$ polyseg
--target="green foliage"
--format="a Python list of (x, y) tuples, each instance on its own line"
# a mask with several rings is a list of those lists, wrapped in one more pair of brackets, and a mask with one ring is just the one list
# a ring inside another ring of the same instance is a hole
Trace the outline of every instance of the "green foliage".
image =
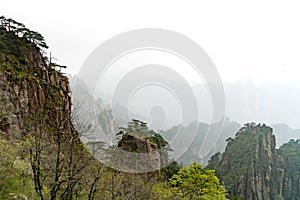
[(4, 51), (5, 45), (4, 41), (5, 39), (4, 35), (0, 34), (0, 53), (3, 53)]
[(165, 180), (168, 180), (169, 179), (181, 169), (179, 168), (181, 168), (183, 167), (179, 165), (178, 162), (174, 161), (172, 162), (167, 166), (161, 169), (161, 171), (163, 175)]
[(14, 197), (19, 199), (27, 197), (30, 197), (30, 199), (38, 199), (34, 191), (34, 184), (31, 178), (31, 172), (30, 163), (19, 155), (23, 154), (21, 152), (24, 148), (24, 143), (16, 143), (8, 141), (4, 139), (0, 139), (0, 155), (1, 159), (0, 160), (0, 199), (10, 199)]
[(120, 127), (120, 131), (121, 132), (117, 133), (117, 136), (123, 137), (123, 135), (128, 135), (142, 137), (147, 138), (145, 137), (150, 137), (154, 134), (156, 134), (152, 131), (149, 131), (146, 123), (145, 122), (134, 119), (133, 120), (129, 122), (127, 127), (126, 128), (122, 127)]
[(21, 56), (21, 52), (20, 47), (23, 46), (24, 42), (20, 39), (15, 39), (18, 38), (13, 32), (7, 32), (7, 30), (3, 28), (0, 28), (0, 45), (1, 53), (11, 53), (16, 56)]
[(287, 160), (288, 160), (291, 165), (295, 166), (299, 166), (299, 168), (295, 168), (300, 172), (300, 140), (290, 140), (288, 143), (281, 146), (278, 152), (281, 155)]
[[(224, 174), (221, 178), (224, 182), (228, 191), (232, 191), (236, 188), (238, 180), (235, 178), (242, 176), (247, 173), (248, 168), (251, 164), (251, 163), (255, 158), (255, 151), (257, 144), (258, 136), (255, 135), (250, 129), (246, 129), (242, 128), (238, 133), (235, 139), (229, 140), (227, 145), (226, 150), (223, 156), (226, 156), (227, 159), (230, 159), (230, 163), (226, 162), (222, 167)], [(215, 169), (218, 171), (222, 171), (219, 168), (220, 156), (222, 155), (218, 154), (213, 156), (209, 162), (208, 169)]]
[(219, 200), (225, 200), (226, 193), (224, 187), (220, 183), (219, 179), (215, 175), (215, 170), (203, 170), (201, 165), (196, 163), (192, 163), (189, 167), (185, 167), (181, 169), (178, 173), (173, 175), (171, 179), (159, 185), (156, 189), (157, 195), (162, 197), (162, 199), (181, 199), (186, 200), (184, 199)]
[[(264, 124), (247, 123), (239, 130), (234, 138), (228, 138), (225, 152), (222, 155), (219, 153), (212, 156), (206, 169), (215, 169), (218, 176), (225, 185), (227, 190), (231, 194), (227, 194), (229, 199), (239, 199), (233, 195), (237, 195), (246, 198), (250, 195), (258, 195), (256, 191), (251, 189), (260, 181), (264, 182), (266, 174), (272, 174), (276, 173), (271, 168), (281, 168), (275, 163), (278, 158), (278, 156), (275, 151), (275, 139), (273, 134), (272, 136), (272, 128), (268, 127)], [(266, 198), (269, 196), (273, 197), (276, 193), (275, 185), (276, 179), (272, 177), (270, 187), (274, 192), (259, 194)]]
[(227, 199), (232, 200), (244, 200), (241, 198), (231, 194), (227, 194), (226, 197)]
[(155, 134), (150, 137), (153, 142), (157, 144), (159, 149), (163, 148), (167, 146), (168, 146), (168, 142), (166, 141), (165, 140), (160, 134), (155, 133)]
[(285, 163), (284, 170), (285, 170), (284, 177), (283, 192), (283, 197), (284, 199), (295, 200), (299, 199), (300, 193), (300, 143), (300, 139), (296, 140), (291, 140), (286, 144), (282, 145), (278, 151), (278, 152), (284, 159)]
[(45, 54), (45, 49), (48, 49), (48, 45), (47, 45), (43, 36), (39, 33), (31, 30), (27, 28), (22, 24), (12, 19), (8, 19), (1, 15), (0, 20), (0, 53), (3, 53), (7, 55), (13, 55), (17, 57), (19, 63), (26, 64), (26, 59), (28, 62), (25, 55), (30, 52), (34, 49), (38, 51), (46, 64), (49, 71), (50, 72), (55, 70), (59, 72), (67, 66), (60, 65), (53, 62), (50, 53), (50, 60)]
[(10, 32), (19, 37), (26, 40), (26, 41), (30, 42), (36, 46), (36, 47), (43, 48), (47, 49), (48, 47), (43, 37), (40, 33), (27, 29), (24, 25), (12, 19), (7, 19), (3, 16), (1, 16), (0, 19), (0, 27), (2, 30), (4, 29), (9, 32)]

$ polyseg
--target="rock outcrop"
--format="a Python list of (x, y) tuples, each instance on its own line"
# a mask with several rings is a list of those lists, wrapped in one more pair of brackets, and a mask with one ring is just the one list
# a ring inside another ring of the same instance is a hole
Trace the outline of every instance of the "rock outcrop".
[(231, 138), (227, 139), (228, 143), (225, 151), (222, 155), (218, 154), (211, 159), (209, 163), (208, 168), (216, 169), (220, 177), (230, 194), (238, 196), (246, 200), (270, 200), (282, 198), (283, 193), (284, 167), (283, 158), (275, 151), (275, 138), (270, 127), (264, 125), (247, 124), (238, 131), (235, 138)]
[[(150, 171), (160, 169), (161, 163), (161, 157), (159, 151), (158, 145), (150, 139), (137, 136), (127, 135), (126, 136), (122, 138), (118, 144), (118, 148), (126, 151), (126, 155), (130, 156), (129, 157), (125, 159), (119, 159), (129, 167), (133, 167), (140, 170), (144, 169), (144, 171)], [(127, 153), (130, 152), (132, 153)]]
[(278, 151), (278, 152), (284, 159), (284, 172), (283, 191), (283, 195), (284, 199), (296, 200), (300, 200), (300, 139), (296, 140), (291, 140), (286, 144), (282, 145)]
[[(5, 41), (12, 44), (5, 44), (6, 49), (1, 49), (0, 54), (0, 99), (1, 103), (0, 114), (0, 131), (2, 137), (11, 139), (20, 138), (25, 135), (29, 127), (35, 126), (34, 119), (43, 116), (48, 126), (55, 125), (59, 121), (64, 121), (66, 131), (71, 132), (75, 132), (71, 120), (71, 103), (69, 82), (67, 77), (54, 69), (49, 67), (42, 55), (39, 48), (27, 42), (24, 42), (13, 33), (3, 30), (0, 32)], [(9, 39), (4, 39), (9, 36)]]
[[(46, 48), (43, 38), (39, 33), (29, 30), (23, 25), (11, 19), (6, 20), (4, 17), (0, 17), (0, 117), (1, 167), (0, 199), (26, 199), (29, 195), (31, 199), (71, 199), (83, 191), (88, 191), (89, 183), (93, 182), (94, 166), (101, 163), (94, 159), (87, 148), (83, 145), (78, 136), (78, 131), (73, 127), (71, 111), (72, 105), (68, 78), (59, 71), (60, 66), (54, 63), (44, 55), (42, 48)], [(11, 29), (13, 23), (18, 24), (18, 28)]]

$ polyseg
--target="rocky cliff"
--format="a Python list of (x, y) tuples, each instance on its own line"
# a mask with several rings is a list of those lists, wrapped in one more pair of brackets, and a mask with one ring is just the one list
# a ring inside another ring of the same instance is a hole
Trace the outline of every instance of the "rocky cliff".
[(263, 125), (247, 124), (237, 132), (235, 138), (227, 138), (228, 143), (225, 152), (222, 154), (215, 154), (209, 162), (208, 168), (216, 169), (220, 177), (230, 194), (238, 196), (246, 200), (270, 200), (282, 198), (283, 193), (284, 167), (283, 158), (275, 151), (275, 138), (270, 127)]
[[(132, 169), (137, 171), (150, 171), (160, 169), (161, 165), (161, 157), (158, 146), (154, 141), (151, 141), (151, 138), (147, 138), (136, 136), (131, 135), (127, 135), (122, 138), (118, 144), (118, 148), (122, 149), (126, 151), (124, 154), (126, 158), (127, 159), (120, 159), (123, 165), (129, 166), (128, 167), (128, 171), (132, 171)], [(126, 153), (131, 152), (135, 154)]]
[(20, 39), (13, 33), (1, 28), (1, 43), (3, 47), (0, 52), (0, 99), (1, 103), (0, 116), (1, 114), (0, 122), (1, 136), (8, 138), (19, 138), (26, 134), (27, 128), (34, 126), (34, 119), (42, 116), (42, 112), (48, 111), (43, 114), (45, 122), (49, 125), (61, 121), (65, 121), (65, 128), (69, 132), (75, 132), (71, 122), (71, 99), (69, 95), (70, 90), (68, 78), (64, 76), (53, 68), (49, 67), (44, 58), (39, 48), (31, 43)]
[(137, 120), (133, 119), (126, 128), (122, 127), (117, 135), (119, 139), (116, 145), (109, 148), (106, 152), (106, 158), (110, 166), (113, 166), (118, 169), (122, 171), (140, 173), (154, 171), (166, 166), (166, 164), (170, 161), (168, 157), (168, 151), (170, 150), (168, 142), (160, 135), (154, 131), (147, 128), (147, 123)]
[(283, 191), (283, 195), (284, 199), (295, 200), (299, 200), (300, 198), (300, 139), (296, 140), (291, 140), (286, 144), (282, 145), (278, 151), (278, 152), (284, 159), (284, 168), (285, 174), (284, 172)]
[[(28, 199), (29, 195), (33, 199), (71, 199), (92, 182), (92, 180), (87, 181), (90, 177), (86, 171), (90, 163), (98, 164), (81, 142), (73, 125), (71, 109), (72, 105), (68, 78), (60, 72), (61, 66), (54, 63), (46, 57), (43, 48), (47, 47), (41, 35), (28, 29), (22, 24), (0, 16), (0, 144), (1, 161), (0, 166), (0, 185), (0, 199)], [(8, 147), (12, 151), (7, 151)]]

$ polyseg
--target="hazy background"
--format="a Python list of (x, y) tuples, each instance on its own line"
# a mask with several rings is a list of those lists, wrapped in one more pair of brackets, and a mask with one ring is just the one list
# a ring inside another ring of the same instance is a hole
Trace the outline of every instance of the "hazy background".
[[(120, 33), (140, 28), (160, 28), (169, 29), (183, 34), (195, 41), (206, 51), (215, 64), (224, 83), (226, 99), (226, 115), (231, 119), (243, 123), (247, 121), (262, 121), (268, 123), (285, 123), (294, 128), (300, 128), (299, 100), (300, 49), (300, 29), (299, 24), (300, 18), (299, 5), (298, 1), (253, 1), (249, 2), (233, 1), (200, 1), (196, 0), (187, 2), (170, 0), (160, 1), (156, 0), (148, 1), (66, 1), (34, 1), (0, 0), (0, 15), (12, 18), (25, 24), (28, 28), (40, 32), (45, 38), (54, 57), (58, 59), (58, 63), (69, 66), (65, 73), (76, 74), (87, 57), (96, 47), (109, 38)], [(175, 69), (179, 69), (183, 65), (173, 57), (147, 54), (140, 61), (149, 61), (164, 62)], [(203, 81), (200, 77), (194, 77), (192, 71), (185, 70), (181, 73), (197, 91)], [(206, 102), (210, 94), (198, 92), (202, 102)], [(105, 100), (105, 94), (110, 90), (108, 85), (107, 91), (101, 91)], [(139, 112), (148, 112), (139, 108)], [(204, 106), (208, 111), (210, 106)], [(119, 64), (125, 64), (126, 60)]]

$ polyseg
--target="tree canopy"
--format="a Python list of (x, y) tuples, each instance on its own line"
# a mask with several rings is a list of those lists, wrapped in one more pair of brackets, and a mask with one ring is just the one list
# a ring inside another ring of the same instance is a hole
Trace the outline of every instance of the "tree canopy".
[(226, 192), (224, 188), (220, 183), (219, 179), (215, 175), (215, 170), (203, 170), (201, 164), (196, 163), (192, 163), (189, 167), (183, 167), (178, 173), (173, 175), (169, 180), (160, 185), (160, 188), (157, 188), (157, 192), (159, 196), (160, 196), (164, 199), (178, 199), (183, 200), (187, 199), (216, 200), (226, 200), (225, 196)]
[(10, 32), (12, 32), (19, 37), (24, 39), (34, 44), (38, 47), (43, 49), (43, 48), (47, 49), (48, 47), (45, 41), (43, 36), (39, 33), (34, 31), (32, 31), (25, 27), (25, 25), (14, 20), (9, 18), (8, 19), (3, 16), (1, 16), (0, 19), (0, 28), (5, 29)]

